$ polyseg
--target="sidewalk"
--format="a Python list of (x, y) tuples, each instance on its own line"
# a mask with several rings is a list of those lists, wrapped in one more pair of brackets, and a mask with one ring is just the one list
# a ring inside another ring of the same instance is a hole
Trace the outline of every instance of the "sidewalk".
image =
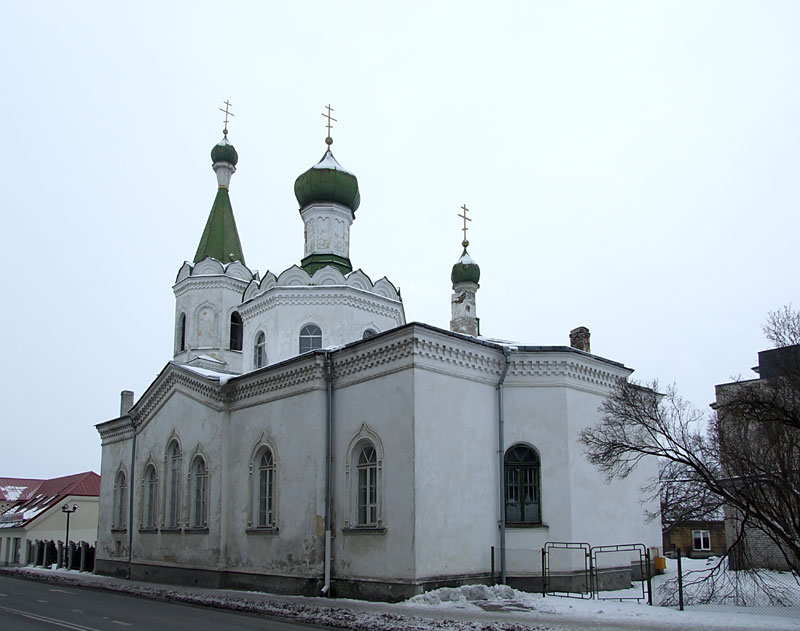
[(456, 590), (443, 589), (416, 597), (409, 601), (394, 604), (340, 599), (313, 598), (135, 582), (73, 571), (26, 567), (22, 568), (0, 568), (0, 574), (66, 586), (100, 589), (139, 597), (262, 615), (266, 617), (315, 625), (360, 631), (460, 631), (561, 631), (627, 629), (666, 631), (690, 628), (694, 630), (715, 631), (747, 630), (756, 631), (800, 631), (800, 620), (792, 618), (711, 611), (680, 611), (641, 604), (606, 601), (565, 599), (528, 594), (502, 586), (488, 588), (481, 586), (463, 587)]

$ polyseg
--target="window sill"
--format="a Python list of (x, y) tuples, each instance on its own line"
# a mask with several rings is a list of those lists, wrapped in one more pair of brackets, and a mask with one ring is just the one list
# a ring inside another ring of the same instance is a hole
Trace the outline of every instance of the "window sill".
[(549, 529), (549, 525), (542, 523), (534, 523), (515, 522), (511, 523), (506, 523), (506, 529)]
[(165, 528), (161, 528), (160, 532), (164, 534), (179, 534), (183, 532), (183, 530), (179, 527), (163, 527)]
[(183, 531), (187, 534), (208, 534), (209, 532), (208, 527), (190, 527), (192, 528), (187, 528)]
[(347, 527), (341, 529), (342, 534), (353, 535), (383, 535), (387, 532), (385, 527), (371, 527)]
[(112, 527), (111, 530), (112, 533), (123, 533), (127, 532), (127, 528), (125, 527)]
[(264, 527), (260, 528), (247, 528), (245, 532), (249, 535), (275, 535), (279, 534), (279, 528), (275, 527)]
[(157, 533), (158, 529), (154, 527), (140, 527), (139, 530), (140, 533)]

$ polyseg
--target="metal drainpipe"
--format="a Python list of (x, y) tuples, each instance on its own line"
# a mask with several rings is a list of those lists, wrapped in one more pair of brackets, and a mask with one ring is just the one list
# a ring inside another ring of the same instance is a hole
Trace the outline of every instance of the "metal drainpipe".
[(133, 531), (134, 486), (135, 480), (135, 465), (136, 443), (136, 426), (133, 417), (129, 417), (133, 433), (131, 455), (131, 461), (128, 490), (129, 488), (129, 502), (128, 521), (127, 525), (128, 529), (128, 558), (127, 579), (130, 580), (132, 573), (132, 553)]
[(331, 541), (332, 519), (332, 443), (333, 421), (332, 394), (332, 360), (330, 351), (325, 351), (326, 387), (326, 414), (327, 418), (326, 433), (326, 488), (325, 511), (325, 551), (324, 574), (324, 586), (321, 591), (324, 596), (330, 592), (331, 568)]
[(507, 347), (503, 347), (505, 362), (501, 376), (497, 386), (498, 396), (498, 450), (499, 476), (499, 497), (500, 519), (500, 580), (501, 584), (506, 584), (506, 528), (505, 505), (504, 462), (504, 383), (510, 364), (511, 350)]

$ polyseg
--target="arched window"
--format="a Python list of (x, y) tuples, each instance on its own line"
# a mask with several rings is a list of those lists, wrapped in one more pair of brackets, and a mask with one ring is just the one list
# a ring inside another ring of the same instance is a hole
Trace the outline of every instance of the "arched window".
[(368, 339), (374, 337), (377, 333), (374, 329), (368, 328), (363, 332), (362, 339)]
[(266, 344), (265, 335), (263, 332), (259, 332), (256, 337), (254, 348), (254, 367), (259, 368), (266, 365)]
[(157, 492), (158, 480), (155, 465), (151, 464), (146, 468), (143, 480), (143, 496), (142, 519), (142, 527), (146, 529), (152, 529), (156, 528), (157, 501)]
[(180, 516), (180, 496), (181, 464), (182, 460), (180, 448), (177, 440), (173, 440), (168, 447), (167, 466), (166, 509), (165, 527), (170, 528), (178, 528)]
[(176, 330), (176, 354), (186, 350), (186, 314), (183, 312), (179, 315)]
[(506, 522), (511, 523), (536, 524), (541, 523), (540, 483), (540, 460), (538, 454), (532, 447), (518, 443), (507, 450), (504, 458), (505, 480), (505, 500)]
[(301, 329), (299, 339), (299, 350), (300, 354), (314, 350), (320, 349), (322, 346), (322, 330), (318, 326), (311, 324), (307, 324)]
[(116, 475), (113, 494), (113, 504), (112, 527), (121, 529), (126, 527), (127, 507), (127, 483), (125, 473), (120, 470)]
[(264, 447), (256, 454), (255, 469), (256, 473), (255, 480), (254, 497), (255, 513), (253, 522), (257, 528), (275, 528), (275, 522), (275, 464), (272, 452), (269, 448)]
[(238, 311), (231, 312), (230, 321), (230, 340), (229, 344), (230, 350), (241, 351), (243, 342), (243, 324), (241, 316)]
[(205, 461), (201, 456), (197, 456), (194, 460), (192, 467), (192, 497), (191, 526), (194, 528), (203, 528), (207, 527), (207, 510), (208, 488), (208, 472)]
[(377, 456), (375, 448), (371, 443), (367, 443), (360, 450), (357, 462), (357, 526), (377, 526), (378, 518), (377, 508), (378, 504), (377, 465)]

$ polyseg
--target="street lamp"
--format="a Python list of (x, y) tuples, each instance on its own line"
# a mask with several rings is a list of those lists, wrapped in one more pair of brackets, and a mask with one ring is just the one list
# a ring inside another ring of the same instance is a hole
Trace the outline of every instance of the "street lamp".
[[(65, 559), (68, 559), (69, 551), (69, 533), (70, 515), (79, 509), (77, 504), (73, 504), (71, 509), (68, 504), (64, 504), (61, 508), (62, 512), (66, 514), (66, 527), (65, 544), (66, 548), (64, 554)], [(66, 562), (67, 568), (69, 570), (69, 561)]]

